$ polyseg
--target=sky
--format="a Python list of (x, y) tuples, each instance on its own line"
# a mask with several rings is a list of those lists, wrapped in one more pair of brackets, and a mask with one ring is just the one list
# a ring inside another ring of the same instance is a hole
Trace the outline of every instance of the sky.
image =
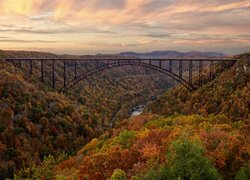
[(9, 50), (26, 50), (50, 52), (64, 54), (86, 54), (109, 53), (115, 53), (127, 51), (146, 52), (158, 50), (175, 50), (184, 52), (191, 51), (211, 51), (222, 52), (231, 55), (241, 53), (246, 51), (250, 52), (250, 0), (0, 0), (0, 49)]

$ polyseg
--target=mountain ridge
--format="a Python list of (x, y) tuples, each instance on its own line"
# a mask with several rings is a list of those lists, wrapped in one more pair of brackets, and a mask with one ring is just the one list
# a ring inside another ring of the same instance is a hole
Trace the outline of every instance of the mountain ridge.
[(188, 58), (215, 57), (227, 57), (227, 55), (223, 53), (217, 52), (211, 52), (191, 51), (187, 52), (171, 51), (155, 51), (147, 52), (143, 53), (130, 51), (126, 52), (122, 52), (111, 54), (103, 54), (89, 55), (85, 54), (79, 55), (61, 54), (57, 54), (48, 52), (26, 51), (20, 51), (4, 50), (0, 50), (0, 58), (6, 58), (25, 57), (26, 59), (27, 55), (29, 58), (30, 56), (39, 58), (43, 57), (52, 58), (50, 57), (57, 58), (82, 58), (100, 56), (125, 56), (130, 57), (151, 58)]
[(206, 57), (226, 57), (226, 55), (222, 53), (214, 52), (206, 52), (192, 51), (188, 52), (170, 51), (154, 51), (150, 52), (143, 53), (131, 52), (122, 52), (116, 55), (124, 56), (128, 56), (144, 58), (192, 58), (197, 57), (195, 58)]

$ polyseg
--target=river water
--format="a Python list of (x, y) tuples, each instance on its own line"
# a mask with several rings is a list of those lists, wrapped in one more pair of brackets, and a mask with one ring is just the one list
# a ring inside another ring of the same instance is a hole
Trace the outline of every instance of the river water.
[[(132, 110), (130, 112), (130, 117), (138, 116), (138, 115), (142, 114), (144, 109), (144, 105), (139, 105), (137, 106), (132, 108)], [(109, 128), (112, 128), (115, 120), (115, 115), (114, 115), (110, 122), (109, 126), (111, 127)]]
[(140, 106), (137, 106), (133, 108), (132, 109), (130, 114), (132, 116), (130, 117), (137, 116), (143, 113), (144, 107), (143, 105), (138, 105)]

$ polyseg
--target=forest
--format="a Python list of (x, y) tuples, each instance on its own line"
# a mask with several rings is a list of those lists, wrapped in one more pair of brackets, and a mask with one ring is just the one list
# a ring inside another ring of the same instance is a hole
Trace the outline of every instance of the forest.
[[(131, 179), (135, 180), (144, 179), (235, 179), (239, 180), (250, 179), (250, 70), (250, 54), (246, 53), (235, 57), (240, 60), (232, 67), (216, 77), (213, 81), (194, 91), (190, 91), (179, 85), (173, 88), (166, 89), (176, 84), (167, 78), (154, 72), (146, 72), (141, 68), (139, 75), (135, 72), (139, 70), (122, 68), (109, 72), (105, 72), (102, 80), (94, 78), (83, 83), (82, 88), (75, 93), (61, 94), (36, 81), (39, 72), (35, 72), (35, 77), (29, 77), (24, 69), (17, 68), (11, 63), (0, 61), (0, 178), (25, 179), (85, 179), (96, 180), (107, 179), (116, 180)], [(57, 55), (41, 53), (0, 51), (0, 58), (13, 57), (58, 57)], [(143, 114), (135, 117), (129, 117), (128, 110), (136, 104), (149, 102)], [(110, 119), (118, 107), (120, 108), (113, 128), (109, 127)], [(160, 94), (155, 101), (149, 101), (150, 97)]]
[[(15, 172), (18, 172), (21, 168), (33, 163), (37, 165), (41, 163), (45, 157), (50, 155), (56, 157), (63, 153), (67, 154), (68, 156), (73, 155), (85, 144), (95, 137), (98, 137), (110, 128), (110, 120), (114, 116), (116, 121), (129, 117), (129, 108), (138, 103), (143, 103), (149, 99), (162, 91), (171, 84), (164, 76), (138, 69), (116, 69), (111, 72), (104, 72), (101, 79), (95, 78), (91, 78), (84, 82), (78, 90), (64, 94), (59, 93), (51, 88), (49, 83), (44, 84), (40, 82), (39, 74), (34, 67), (34, 76), (30, 76), (26, 69), (27, 64), (22, 64), (22, 69), (16, 64), (6, 62), (1, 60), (0, 63), (0, 150), (0, 179), (7, 177), (13, 178)], [(23, 57), (44, 58), (64, 58), (68, 57), (67, 55), (59, 56), (54, 54), (33, 52), (19, 51), (0, 51), (0, 58), (19, 58)], [(139, 70), (142, 71), (139, 75), (135, 72)], [(58, 76), (58, 83), (62, 80)], [(49, 66), (45, 71), (50, 71)], [(70, 56), (71, 58), (76, 56)]]
[(148, 110), (143, 115), (125, 120), (121, 122), (113, 129), (107, 132), (98, 138), (94, 139), (80, 150), (76, 155), (61, 163), (55, 166), (55, 172), (54, 177), (59, 178), (72, 179), (76, 178), (81, 179), (190, 179), (250, 179), (250, 136), (249, 132), (250, 126), (249, 122), (250, 118), (249, 108), (250, 102), (250, 86), (249, 82), (250, 76), (250, 54), (244, 54), (236, 57), (240, 59), (235, 66), (221, 74), (213, 81), (207, 84), (196, 91), (190, 92), (183, 87), (179, 86), (168, 91), (162, 95), (154, 102), (148, 105)]

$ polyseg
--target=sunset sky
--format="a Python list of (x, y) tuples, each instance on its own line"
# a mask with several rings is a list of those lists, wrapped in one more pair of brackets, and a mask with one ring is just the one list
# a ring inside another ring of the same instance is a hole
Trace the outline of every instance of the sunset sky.
[(200, 51), (212, 51), (223, 52), (227, 54), (235, 54), (247, 51), (250, 51), (250, 0), (0, 0), (0, 49), (45, 51), (57, 53), (80, 54), (113, 53), (124, 51), (131, 51), (144, 52), (157, 50)]

